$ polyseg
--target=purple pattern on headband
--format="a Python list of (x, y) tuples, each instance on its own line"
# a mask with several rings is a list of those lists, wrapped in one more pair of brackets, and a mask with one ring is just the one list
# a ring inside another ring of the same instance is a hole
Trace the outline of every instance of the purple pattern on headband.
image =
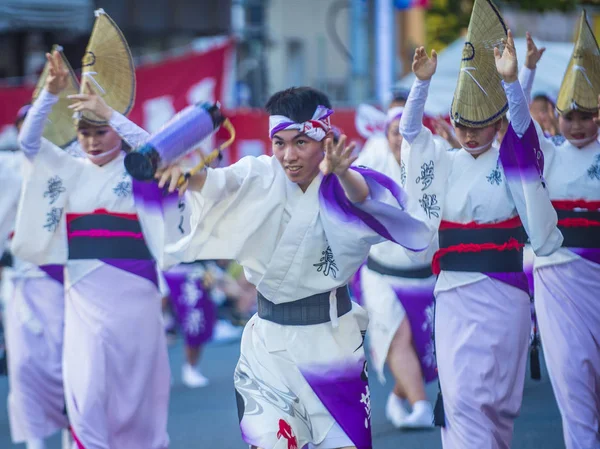
[(209, 113), (203, 107), (196, 105), (190, 105), (177, 114), (156, 133), (149, 138), (147, 143), (155, 148), (159, 153), (162, 165), (168, 165), (186, 154), (196, 145), (212, 133), (214, 129), (213, 120)]
[(523, 272), (495, 272), (491, 273), (482, 273), (489, 277), (500, 281), (510, 285), (524, 291), (529, 295), (530, 293), (529, 283), (527, 277), (527, 275)]
[(169, 287), (171, 303), (173, 307), (178, 322), (183, 332), (186, 344), (191, 347), (199, 347), (211, 339), (213, 334), (217, 316), (216, 306), (212, 300), (209, 293), (204, 287), (202, 277), (196, 278), (191, 278), (187, 272), (163, 272), (165, 279)]
[(366, 362), (363, 358), (350, 363), (346, 362), (343, 366), (321, 366), (307, 369), (300, 366), (300, 371), (311, 388), (339, 425), (358, 449), (372, 449), (371, 428), (370, 422), (371, 410), (370, 395), (366, 367)]
[[(429, 245), (430, 235), (427, 225), (414, 217), (404, 210), (406, 202), (406, 193), (390, 178), (380, 173), (370, 169), (361, 167), (350, 167), (365, 177), (370, 191), (370, 198), (359, 204), (353, 204), (347, 197), (337, 177), (332, 174), (325, 176), (320, 187), (320, 198), (323, 206), (339, 215), (344, 222), (357, 225), (364, 224), (381, 236), (414, 251), (421, 251)], [(386, 191), (392, 195), (398, 206), (392, 206), (382, 201)]]
[(509, 178), (516, 176), (521, 176), (525, 178), (538, 179), (542, 176), (544, 160), (534, 123), (532, 120), (526, 132), (521, 139), (513, 129), (512, 124), (510, 124), (500, 147), (500, 159), (506, 176)]
[(286, 129), (288, 126), (295, 125), (295, 122), (289, 121), (291, 122), (283, 122), (273, 128), (270, 133), (270, 138), (274, 138), (273, 137), (276, 133)]
[(64, 266), (62, 265), (48, 264), (50, 265), (42, 265), (38, 267), (43, 271), (50, 277), (60, 283), (64, 285)]
[(101, 259), (101, 261), (114, 267), (138, 276), (148, 280), (158, 287), (158, 280), (155, 262), (152, 260), (124, 259), (115, 259), (112, 258), (108, 259)]

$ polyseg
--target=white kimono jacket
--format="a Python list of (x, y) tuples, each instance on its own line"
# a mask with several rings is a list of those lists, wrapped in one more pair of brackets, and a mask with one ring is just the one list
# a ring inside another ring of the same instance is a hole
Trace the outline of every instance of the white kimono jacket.
[[(442, 220), (457, 223), (495, 223), (519, 216), (537, 254), (550, 254), (560, 247), (562, 236), (556, 227), (557, 218), (535, 164), (524, 156), (511, 154), (510, 176), (507, 177), (506, 168), (501, 161), (500, 149), (495, 143), (490, 150), (475, 158), (464, 149), (448, 151), (432, 138), (431, 132), (421, 124), (422, 112), (427, 95), (429, 83), (416, 80), (402, 118), (400, 128), (404, 138), (402, 156), (407, 172), (406, 190), (412, 203), (409, 210), (421, 207), (429, 218), (433, 237)], [(519, 82), (504, 86), (511, 106), (512, 125), (518, 134), (524, 135), (531, 123), (527, 104)], [(485, 279), (487, 275), (483, 273), (450, 271), (442, 270), (438, 278), (435, 292), (448, 290)], [(427, 194), (420, 191), (426, 183), (430, 186)], [(523, 287), (521, 280), (516, 282)]]

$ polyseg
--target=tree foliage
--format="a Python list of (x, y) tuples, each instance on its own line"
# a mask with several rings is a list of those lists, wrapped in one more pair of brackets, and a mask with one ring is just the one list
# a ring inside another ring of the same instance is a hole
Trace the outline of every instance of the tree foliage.
[[(467, 29), (474, 0), (431, 0), (426, 19), (427, 33), (427, 48), (434, 48), (439, 51), (443, 49), (461, 35), (461, 32)], [(563, 12), (572, 10), (578, 5), (582, 6), (591, 5), (600, 6), (600, 0), (494, 0), (498, 7), (509, 6), (526, 11), (545, 12), (556, 11)]]

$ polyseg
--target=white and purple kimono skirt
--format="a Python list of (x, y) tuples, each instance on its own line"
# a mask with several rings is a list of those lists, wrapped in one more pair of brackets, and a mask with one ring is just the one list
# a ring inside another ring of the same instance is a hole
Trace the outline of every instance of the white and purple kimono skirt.
[(212, 339), (214, 328), (216, 323), (217, 313), (216, 305), (211, 298), (210, 290), (204, 286), (205, 267), (200, 261), (188, 264), (181, 264), (163, 272), (170, 301), (177, 321), (183, 334), (185, 344), (190, 347), (200, 347)]
[[(556, 226), (557, 219), (542, 181), (537, 155), (541, 153), (538, 147), (530, 146), (515, 133), (514, 127), (524, 134), (533, 130), (526, 101), (518, 81), (505, 87), (513, 120), (500, 148), (494, 146), (476, 158), (463, 149), (450, 152), (436, 144), (429, 131), (420, 124), (429, 83), (417, 80), (413, 86), (399, 127), (404, 137), (402, 156), (407, 168), (406, 189), (414, 207), (420, 207), (430, 217), (436, 217), (440, 249), (433, 258), (433, 272), (439, 274), (436, 286), (435, 335), (436, 354), (445, 415), (445, 426), (441, 429), (444, 449), (487, 448), (509, 449), (514, 421), (521, 407), (530, 329), (530, 301), (528, 284), (523, 269), (523, 248), (528, 235), (535, 252), (548, 255), (561, 245), (562, 237)], [(430, 191), (422, 192), (422, 168), (432, 167)]]
[(9, 380), (8, 410), (11, 435), (14, 444), (22, 443), (32, 439), (43, 439), (68, 426), (65, 404), (62, 369), (64, 321), (64, 304), (63, 267), (59, 265), (48, 265), (38, 268), (15, 258), (13, 268), (4, 272), (8, 278), (4, 281), (11, 283), (11, 295), (7, 300), (5, 312), (5, 329), (8, 358)]
[[(432, 335), (433, 327), (434, 290), (436, 279), (431, 270), (431, 259), (437, 248), (437, 240), (418, 256), (423, 260), (415, 261), (415, 255), (408, 254), (405, 248), (388, 241), (373, 246), (366, 261), (353, 280), (353, 292), (357, 301), (364, 306), (369, 315), (369, 326), (367, 334), (367, 340), (374, 368), (381, 382), (385, 382), (384, 367), (391, 343), (403, 320), (407, 319), (411, 329), (413, 345), (419, 359), (424, 380), (429, 383), (437, 378), (437, 367), (435, 360)], [(368, 167), (386, 175), (404, 188), (406, 180), (406, 168), (398, 163), (389, 149), (386, 139), (362, 150), (355, 165)], [(423, 177), (429, 176), (428, 168), (424, 168)], [(430, 185), (426, 183), (422, 187), (425, 192)], [(422, 219), (427, 222), (428, 217), (423, 214)]]
[(543, 137), (538, 127), (538, 136), (544, 151), (545, 177), (552, 202), (558, 214), (558, 226), (564, 236), (562, 249), (547, 257), (536, 257), (534, 268), (535, 302), (546, 363), (562, 418), (565, 444), (568, 449), (600, 448), (600, 185), (600, 144), (596, 140), (580, 149), (566, 141), (557, 148)]
[[(160, 255), (160, 237), (153, 234), (153, 228), (141, 226), (139, 212), (134, 204), (132, 180), (124, 170), (122, 153), (104, 166), (97, 166), (86, 158), (74, 158), (41, 137), (44, 122), (57, 98), (44, 90), (33, 105), (21, 129), (20, 144), (28, 159), (27, 169), (12, 248), (15, 255), (38, 265), (65, 263), (65, 323), (63, 369), (67, 410), (75, 440), (80, 449), (164, 449), (168, 448), (167, 422), (170, 376), (165, 336), (163, 330), (156, 268), (153, 254)], [(114, 112), (110, 124), (133, 148), (148, 134)]]
[[(63, 267), (59, 265), (46, 265), (38, 268), (15, 257), (11, 268), (5, 268), (2, 274), (6, 297), (4, 320), (9, 373), (8, 413), (12, 442), (18, 444), (33, 439), (43, 439), (68, 426), (63, 386), (62, 363), (64, 320), (64, 308)], [(0, 153), (0, 181), (4, 187), (0, 198), (0, 238), (5, 238), (14, 227), (21, 189), (23, 153)]]
[(268, 449), (356, 447), (360, 449), (371, 449), (370, 398), (363, 342), (368, 320), (366, 311), (350, 300), (347, 284), (366, 257), (372, 244), (391, 239), (418, 251), (427, 246), (428, 233), (425, 225), (403, 211), (404, 199), (402, 190), (388, 178), (370, 170), (357, 168), (367, 180), (371, 194), (369, 199), (358, 205), (349, 203), (336, 176), (317, 176), (305, 192), (288, 180), (279, 162), (273, 157), (262, 156), (257, 158), (247, 157), (226, 168), (210, 169), (202, 193), (186, 192), (186, 203), (191, 207), (191, 235), (167, 247), (168, 252), (184, 261), (203, 259), (235, 259), (243, 266), (247, 279), (258, 289), (258, 313), (246, 324), (241, 343), (241, 353), (234, 377), (240, 425), (244, 441), (253, 446)]

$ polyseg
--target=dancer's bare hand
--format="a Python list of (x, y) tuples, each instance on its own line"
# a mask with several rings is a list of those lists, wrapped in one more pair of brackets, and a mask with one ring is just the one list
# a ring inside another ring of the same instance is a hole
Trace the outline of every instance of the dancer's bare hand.
[(415, 50), (412, 66), (413, 72), (418, 79), (424, 81), (430, 80), (436, 72), (437, 66), (437, 54), (435, 50), (432, 50), (431, 57), (428, 56), (426, 51), (424, 47), (420, 47)]
[(171, 193), (178, 189), (180, 196), (184, 194), (190, 182), (186, 179), (184, 183), (178, 188), (178, 183), (180, 178), (185, 174), (179, 165), (175, 164), (156, 171), (155, 177), (158, 181), (158, 187), (162, 189), (166, 186), (168, 186), (168, 192)]
[(113, 113), (113, 109), (107, 105), (103, 98), (92, 91), (88, 88), (89, 93), (78, 94), (74, 95), (69, 95), (68, 98), (74, 102), (68, 107), (77, 112), (91, 112), (105, 121), (109, 121)]
[(525, 61), (525, 66), (531, 70), (536, 69), (538, 63), (546, 49), (545, 47), (538, 49), (530, 33), (528, 31), (526, 34), (527, 49)]
[(54, 95), (58, 95), (67, 87), (69, 80), (69, 72), (63, 62), (61, 53), (57, 50), (53, 50), (52, 54), (46, 52), (46, 58), (49, 63), (49, 68), (45, 83), (45, 89), (50, 93)]
[(346, 146), (346, 136), (342, 135), (336, 145), (331, 137), (327, 137), (325, 141), (325, 157), (321, 162), (319, 167), (322, 173), (325, 175), (333, 173), (339, 176), (344, 174), (358, 157), (352, 155), (356, 145), (353, 141), (349, 146)]
[(518, 79), (518, 63), (514, 41), (511, 30), (508, 30), (507, 37), (508, 38), (501, 40), (504, 45), (504, 50), (501, 55), (499, 48), (497, 47), (494, 48), (494, 53), (497, 71), (506, 83), (512, 83)]

